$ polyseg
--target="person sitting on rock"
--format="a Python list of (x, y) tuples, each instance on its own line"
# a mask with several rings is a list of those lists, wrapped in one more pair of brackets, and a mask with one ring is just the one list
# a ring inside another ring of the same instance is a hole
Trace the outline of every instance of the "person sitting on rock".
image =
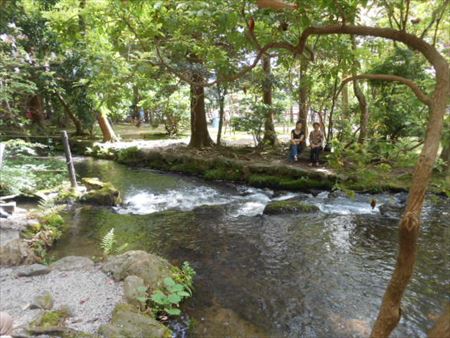
[(310, 153), (310, 161), (309, 166), (319, 166), (319, 159), (320, 153), (322, 149), (322, 145), (324, 137), (323, 133), (320, 129), (320, 123), (316, 122), (312, 124), (314, 129), (310, 134), (309, 136), (310, 148), (311, 148)]
[(300, 121), (296, 123), (296, 128), (291, 131), (290, 148), (290, 153), (289, 160), (292, 161), (298, 161), (298, 156), (300, 155), (304, 148), (305, 142), (305, 135), (302, 129), (302, 124)]

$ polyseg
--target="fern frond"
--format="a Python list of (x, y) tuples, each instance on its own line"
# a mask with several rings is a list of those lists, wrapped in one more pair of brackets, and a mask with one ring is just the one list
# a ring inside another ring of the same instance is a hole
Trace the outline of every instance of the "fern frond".
[(114, 228), (111, 228), (111, 229), (103, 238), (100, 245), (105, 255), (109, 255), (113, 253), (115, 244), (116, 243), (114, 231)]

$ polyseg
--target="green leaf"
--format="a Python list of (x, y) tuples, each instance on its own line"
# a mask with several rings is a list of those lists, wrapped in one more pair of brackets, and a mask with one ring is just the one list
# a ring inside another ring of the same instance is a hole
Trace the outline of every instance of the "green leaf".
[(168, 297), (162, 293), (162, 292), (158, 290), (151, 296), (151, 300), (158, 304), (163, 305), (169, 304)]
[(164, 284), (168, 287), (174, 286), (176, 284), (174, 280), (170, 277), (166, 277), (164, 280)]
[(179, 304), (181, 302), (182, 298), (182, 297), (177, 294), (170, 294), (168, 297), (169, 302), (173, 304)]
[(173, 316), (179, 316), (181, 314), (181, 310), (180, 309), (172, 308), (169, 308), (165, 309), (165, 311), (168, 315)]
[(175, 284), (175, 285), (168, 287), (169, 291), (173, 293), (176, 292), (182, 291), (184, 290), (184, 286), (181, 284)]
[(139, 292), (145, 292), (147, 291), (147, 287), (143, 286), (140, 286), (135, 289)]
[(177, 296), (178, 295), (182, 297), (190, 297), (191, 295), (189, 292), (185, 291), (179, 291), (181, 292), (177, 292)]
[(138, 296), (140, 297), (136, 297), (137, 300), (142, 303), (146, 303), (146, 302), (148, 298), (143, 296)]

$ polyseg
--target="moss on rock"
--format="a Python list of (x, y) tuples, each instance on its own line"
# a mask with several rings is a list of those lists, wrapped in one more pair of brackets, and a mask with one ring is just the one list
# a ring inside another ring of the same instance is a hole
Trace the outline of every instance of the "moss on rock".
[(124, 148), (117, 151), (117, 158), (118, 162), (122, 163), (131, 164), (139, 162), (142, 160), (142, 153), (138, 147), (134, 146), (132, 147)]
[(287, 199), (289, 200), (275, 201), (269, 202), (266, 206), (263, 213), (269, 215), (273, 215), (291, 213), (307, 213), (316, 212), (320, 210), (317, 206), (305, 203), (305, 202), (293, 199)]
[(110, 183), (106, 182), (102, 188), (97, 190), (92, 190), (83, 195), (79, 200), (84, 203), (89, 203), (97, 205), (110, 206), (116, 206), (121, 203), (121, 199), (119, 191)]
[(235, 181), (239, 181), (243, 180), (243, 173), (239, 170), (241, 169), (234, 169), (232, 168), (228, 169), (220, 167), (219, 168), (207, 170), (204, 175), (204, 178), (208, 180), (222, 180)]
[(127, 338), (146, 337), (153, 338), (167, 338), (172, 337), (171, 331), (161, 323), (146, 314), (138, 312), (133, 306), (126, 304), (118, 304), (114, 310), (111, 323), (101, 326), (99, 330), (99, 334), (106, 338), (120, 338), (118, 337)]
[(249, 184), (254, 185), (252, 186), (260, 187), (279, 188), (280, 186), (280, 177), (275, 176), (263, 175), (251, 175), (248, 179)]
[(48, 311), (44, 312), (39, 318), (31, 323), (28, 329), (31, 333), (36, 334), (41, 334), (53, 332), (63, 332), (65, 328), (64, 327), (64, 322), (70, 315), (66, 310), (62, 309), (63, 310), (58, 310)]

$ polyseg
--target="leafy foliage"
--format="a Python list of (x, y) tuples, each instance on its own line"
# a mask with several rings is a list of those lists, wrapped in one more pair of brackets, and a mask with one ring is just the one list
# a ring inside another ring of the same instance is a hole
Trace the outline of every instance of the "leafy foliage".
[[(184, 262), (181, 269), (175, 268), (172, 273), (172, 277), (166, 277), (163, 282), (163, 287), (153, 292), (150, 296), (151, 297), (145, 296), (138, 297), (138, 301), (143, 304), (147, 304), (151, 308), (154, 315), (160, 318), (164, 318), (166, 316), (178, 316), (182, 313), (179, 307), (182, 301), (192, 296), (193, 286), (193, 280), (196, 274), (194, 269), (190, 266), (188, 262)], [(144, 290), (137, 290), (143, 293), (147, 291), (146, 289)]]

